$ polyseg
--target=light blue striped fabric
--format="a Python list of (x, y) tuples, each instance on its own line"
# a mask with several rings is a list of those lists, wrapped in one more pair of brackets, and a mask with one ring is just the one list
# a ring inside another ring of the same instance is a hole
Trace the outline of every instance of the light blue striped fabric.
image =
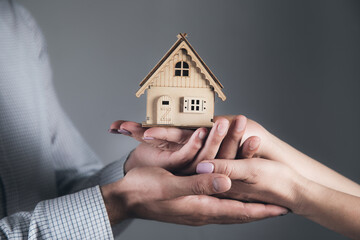
[(28, 12), (18, 4), (9, 0), (0, 0), (0, 202), (0, 239), (114, 239), (99, 186), (120, 179), (123, 175), (123, 159), (115, 162), (104, 168), (100, 160), (87, 145), (62, 110), (56, 98), (51, 79), (52, 77), (44, 39), (35, 22)]

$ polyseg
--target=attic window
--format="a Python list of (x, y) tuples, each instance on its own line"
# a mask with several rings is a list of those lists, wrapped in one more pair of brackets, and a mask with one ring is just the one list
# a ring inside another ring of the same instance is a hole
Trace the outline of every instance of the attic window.
[(175, 66), (175, 76), (189, 76), (189, 65), (188, 63), (184, 61), (179, 61), (181, 62), (177, 62)]

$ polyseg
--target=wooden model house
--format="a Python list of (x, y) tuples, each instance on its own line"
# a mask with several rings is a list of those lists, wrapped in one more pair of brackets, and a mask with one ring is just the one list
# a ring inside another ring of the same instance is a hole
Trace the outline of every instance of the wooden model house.
[(146, 121), (142, 123), (144, 127), (161, 126), (173, 126), (189, 128), (204, 127), (213, 127), (215, 91), (224, 102), (226, 97), (222, 91), (223, 86), (207, 66), (190, 44), (186, 38), (186, 33), (182, 34), (180, 33), (176, 42), (153, 69), (149, 73), (140, 84), (140, 89), (135, 93), (138, 98), (147, 90), (147, 104)]

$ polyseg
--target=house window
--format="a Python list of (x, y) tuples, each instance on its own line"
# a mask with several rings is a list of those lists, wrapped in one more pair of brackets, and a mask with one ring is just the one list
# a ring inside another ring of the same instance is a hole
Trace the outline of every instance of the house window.
[(177, 62), (175, 66), (175, 76), (189, 76), (189, 65), (188, 63), (184, 61), (179, 61), (181, 62)]
[(183, 112), (188, 113), (202, 113), (206, 112), (206, 100), (202, 98), (184, 97), (183, 100)]

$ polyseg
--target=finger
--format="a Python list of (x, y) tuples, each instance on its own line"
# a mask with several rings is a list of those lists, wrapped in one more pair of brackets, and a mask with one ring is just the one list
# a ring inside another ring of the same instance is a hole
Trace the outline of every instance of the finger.
[(215, 123), (209, 134), (209, 135), (204, 146), (194, 161), (184, 172), (187, 173), (193, 173), (197, 164), (201, 161), (205, 159), (214, 159), (220, 147), (221, 143), (225, 136), (228, 130), (229, 125), (229, 121), (227, 119), (223, 118), (219, 118)]
[(138, 141), (141, 142), (143, 142), (143, 135), (147, 128), (143, 128), (141, 124), (139, 123), (128, 121), (126, 121), (122, 123), (119, 128), (119, 132), (125, 135), (131, 136), (132, 137)]
[(187, 164), (195, 158), (197, 153), (198, 153), (202, 146), (207, 133), (207, 129), (205, 128), (198, 128), (193, 134), (187, 143), (181, 147), (178, 151), (174, 152), (170, 157), (172, 163), (174, 167), (175, 168), (179, 169), (179, 167), (187, 165)]
[(130, 136), (141, 142), (142, 142), (143, 133), (146, 129), (147, 128), (143, 128), (141, 124), (135, 122), (120, 120), (119, 120), (112, 123), (109, 130), (109, 133), (118, 134), (124, 134), (122, 135)]
[(245, 116), (241, 115), (235, 116), (230, 126), (228, 133), (222, 142), (221, 146), (216, 158), (223, 159), (235, 159), (236, 156), (239, 149), (240, 143), (243, 135), (245, 131), (246, 125), (247, 120)]
[(120, 125), (124, 122), (127, 122), (124, 120), (119, 120), (114, 122), (113, 122), (110, 127), (108, 131), (110, 133), (117, 134), (121, 134), (117, 131), (120, 129)]
[[(220, 199), (210, 196), (200, 195), (202, 196), (188, 196), (166, 201), (164, 205), (167, 208), (163, 209), (169, 213), (179, 213), (184, 217), (180, 219), (182, 224), (198, 226), (208, 224), (224, 224), (245, 223), (276, 216), (287, 214), (288, 210), (285, 208), (274, 205), (257, 203), (245, 203), (238, 201), (226, 199)], [(200, 216), (200, 219), (195, 216)], [(177, 222), (177, 219), (173, 221)]]
[(224, 118), (226, 119), (231, 123), (236, 116), (237, 115), (216, 115), (218, 116), (214, 116), (214, 122), (215, 122), (220, 119)]
[(194, 132), (195, 131), (185, 129), (173, 128), (174, 127), (169, 128), (156, 127), (148, 129), (144, 133), (144, 138), (152, 138), (165, 141), (178, 143), (179, 144), (183, 144), (187, 143), (190, 138)]
[(246, 159), (253, 158), (254, 156), (257, 152), (260, 146), (261, 140), (260, 138), (256, 136), (252, 136), (245, 140), (245, 141), (242, 145), (238, 151), (236, 158), (239, 159)]
[[(259, 204), (258, 197), (258, 191), (254, 188), (253, 184), (250, 184), (246, 182), (235, 180), (233, 181), (232, 182), (232, 188), (228, 191), (227, 192), (215, 195), (213, 195), (220, 198), (224, 198), (238, 200), (248, 202), (253, 202), (251, 203), (258, 202)], [(260, 202), (263, 203), (267, 201), (265, 201)]]
[(218, 159), (216, 160), (204, 161), (198, 164), (196, 168), (196, 173), (218, 173), (223, 174), (229, 177), (230, 179), (246, 181), (248, 183), (252, 183), (253, 179), (256, 175), (255, 173), (256, 169), (254, 168), (252, 163), (248, 160), (241, 161), (233, 160), (226, 160)]
[(226, 119), (222, 118), (215, 122), (214, 126), (211, 130), (207, 139), (204, 147), (199, 154), (197, 158), (200, 161), (206, 159), (214, 159), (220, 147), (222, 141), (226, 135), (227, 132), (229, 127), (229, 121)]
[(270, 217), (273, 217), (286, 214), (290, 211), (288, 209), (281, 206), (273, 205), (273, 204), (253, 203), (244, 203), (245, 213), (246, 211), (247, 215), (254, 219), (258, 220)]
[(202, 174), (200, 175), (187, 176), (185, 177), (175, 176), (171, 178), (167, 181), (163, 183), (166, 184), (167, 196), (171, 199), (183, 196), (192, 195), (210, 195), (224, 192), (228, 191), (231, 187), (231, 180), (227, 176), (220, 174)]

